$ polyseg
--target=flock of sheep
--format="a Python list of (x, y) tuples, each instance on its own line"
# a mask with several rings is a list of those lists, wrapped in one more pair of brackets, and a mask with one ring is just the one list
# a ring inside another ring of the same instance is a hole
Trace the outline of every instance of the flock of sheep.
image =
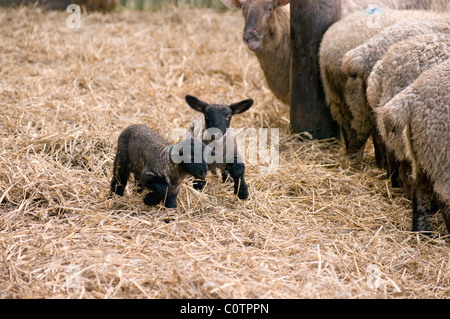
[[(322, 80), (328, 106), (334, 119), (340, 124), (345, 143), (347, 154), (351, 156), (362, 156), (368, 138), (372, 137), (377, 165), (386, 169), (394, 187), (403, 186), (413, 204), (413, 231), (430, 232), (429, 217), (440, 209), (450, 233), (450, 25), (450, 2), (446, 0), (384, 0), (380, 1), (342, 0), (342, 19), (329, 28), (322, 39), (319, 55)], [(290, 23), (289, 0), (222, 0), (229, 8), (242, 9), (245, 20), (243, 40), (258, 59), (270, 89), (278, 99), (285, 103), (290, 104)]]
[[(450, 6), (449, 0), (381, 1), (367, 8), (368, 1), (344, 0), (342, 4), (343, 19), (332, 25), (324, 34), (319, 53), (321, 76), (328, 106), (334, 119), (340, 124), (348, 156), (362, 156), (367, 139), (372, 136), (377, 166), (387, 170), (393, 187), (403, 186), (413, 204), (413, 231), (431, 232), (429, 217), (441, 209), (447, 228), (450, 232)], [(192, 124), (185, 139), (174, 146), (143, 125), (135, 125), (125, 129), (119, 137), (118, 146), (111, 183), (111, 192), (122, 196), (131, 172), (141, 187), (152, 191), (143, 198), (146, 204), (155, 205), (163, 201), (167, 208), (175, 208), (179, 184), (188, 176), (194, 176), (194, 188), (203, 189), (208, 170), (221, 169), (224, 182), (230, 175), (234, 183), (234, 193), (242, 200), (249, 196), (244, 177), (245, 166), (241, 156), (235, 147), (225, 150), (226, 140), (236, 140), (229, 129), (232, 115), (243, 113), (253, 105), (253, 100), (246, 100), (229, 105), (209, 104), (191, 96), (185, 96), (188, 106), (204, 114)], [(242, 9), (246, 22), (242, 39), (255, 54), (265, 75), (269, 87), (277, 98), (286, 103), (290, 103), (290, 23), (289, 0), (221, 0), (229, 7)], [(210, 148), (217, 141), (210, 129), (218, 129), (222, 147)], [(231, 161), (224, 158), (231, 153)], [(175, 157), (185, 158), (176, 162)]]

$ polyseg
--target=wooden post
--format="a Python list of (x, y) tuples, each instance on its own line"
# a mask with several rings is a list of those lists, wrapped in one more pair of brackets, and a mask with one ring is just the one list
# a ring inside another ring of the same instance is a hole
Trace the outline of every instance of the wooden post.
[(319, 61), (319, 48), (324, 33), (332, 24), (341, 18), (341, 0), (291, 0), (290, 8), (291, 34), (291, 98), (290, 113), (291, 127), (294, 133), (309, 132), (314, 139), (324, 139), (334, 137), (339, 138), (339, 126), (332, 118), (325, 101), (325, 97), (320, 76)]

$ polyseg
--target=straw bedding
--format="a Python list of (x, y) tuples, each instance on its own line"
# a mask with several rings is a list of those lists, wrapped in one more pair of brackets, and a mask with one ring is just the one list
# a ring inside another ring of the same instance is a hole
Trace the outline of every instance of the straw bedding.
[[(80, 30), (66, 27), (67, 12), (44, 12), (37, 8), (0, 9), (0, 277), (0, 298), (387, 298), (450, 298), (450, 257), (447, 234), (440, 215), (435, 216), (435, 238), (428, 238), (411, 232), (411, 205), (401, 191), (390, 188), (383, 171), (376, 169), (373, 154), (369, 151), (361, 162), (348, 161), (338, 141), (308, 141), (289, 133), (288, 106), (278, 103), (267, 88), (255, 57), (241, 42), (243, 19), (239, 12), (217, 12), (204, 9), (174, 8), (152, 13), (125, 12), (104, 15), (99, 13), (83, 15)], [(245, 202), (234, 197), (231, 183), (222, 184), (219, 176), (207, 175), (208, 183), (202, 193), (193, 189), (190, 179), (180, 189), (178, 213), (166, 212), (161, 206), (147, 207), (131, 182), (124, 197), (109, 197), (109, 184), (118, 135), (128, 125), (142, 122), (172, 140), (172, 129), (185, 129), (196, 115), (182, 100), (187, 93), (207, 101), (229, 103), (248, 98), (255, 98), (255, 106), (244, 115), (233, 117), (233, 127), (280, 128), (280, 156), (278, 172), (264, 164), (248, 163), (246, 174), (251, 197)]]

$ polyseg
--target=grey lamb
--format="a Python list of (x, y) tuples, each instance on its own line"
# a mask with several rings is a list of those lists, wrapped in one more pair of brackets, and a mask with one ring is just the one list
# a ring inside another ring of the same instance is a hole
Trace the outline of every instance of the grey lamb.
[(177, 208), (176, 200), (180, 184), (190, 175), (203, 180), (207, 175), (208, 167), (206, 160), (208, 155), (213, 155), (212, 150), (203, 144), (200, 140), (193, 138), (187, 138), (177, 144), (173, 145), (161, 137), (145, 125), (137, 124), (127, 128), (119, 135), (117, 153), (114, 162), (113, 175), (110, 187), (111, 192), (121, 196), (123, 195), (130, 173), (134, 175), (139, 187), (151, 190), (144, 198), (144, 203), (148, 205), (155, 205), (164, 200), (165, 208)]

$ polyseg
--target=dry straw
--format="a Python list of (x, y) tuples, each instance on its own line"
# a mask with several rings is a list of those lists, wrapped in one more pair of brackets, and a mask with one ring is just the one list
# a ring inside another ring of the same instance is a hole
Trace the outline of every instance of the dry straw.
[[(441, 217), (435, 216), (435, 239), (412, 234), (410, 203), (401, 191), (390, 189), (385, 173), (375, 168), (373, 153), (369, 152), (361, 162), (348, 161), (337, 141), (305, 141), (288, 131), (288, 107), (277, 102), (267, 88), (255, 57), (242, 43), (243, 18), (239, 12), (217, 12), (206, 9), (174, 8), (152, 13), (127, 12), (83, 15), (81, 29), (69, 29), (65, 23), (69, 13), (41, 11), (37, 8), (0, 9), (0, 261), (0, 298), (386, 298), (450, 298), (450, 253)], [(233, 122), (234, 127), (280, 128), (280, 166), (278, 171), (270, 171), (263, 165), (253, 164), (246, 166), (251, 198), (242, 202), (233, 195), (232, 184), (222, 184), (218, 176), (210, 175), (204, 192), (193, 190), (190, 180), (181, 187), (178, 212), (170, 216), (161, 206), (147, 208), (131, 182), (123, 198), (107, 196), (118, 134), (129, 124), (144, 123), (168, 138), (174, 128), (186, 128), (196, 115), (182, 100), (187, 93), (207, 101), (229, 103), (252, 97), (256, 105), (244, 116), (235, 116)]]

